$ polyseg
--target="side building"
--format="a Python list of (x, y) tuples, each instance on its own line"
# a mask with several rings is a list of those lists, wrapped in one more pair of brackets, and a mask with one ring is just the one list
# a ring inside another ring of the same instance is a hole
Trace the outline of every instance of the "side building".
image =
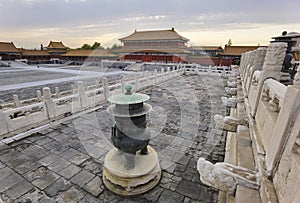
[(19, 49), (21, 53), (22, 57), (22, 59), (26, 59), (28, 62), (33, 63), (47, 63), (51, 58), (51, 54), (44, 50), (35, 50)]
[(63, 43), (62, 41), (58, 42), (52, 41), (50, 41), (48, 46), (44, 47), (44, 48), (52, 57), (53, 58), (60, 58), (61, 55), (67, 53), (67, 52), (69, 49), (69, 47), (66, 47)]
[(21, 59), (21, 53), (15, 46), (13, 42), (0, 42), (0, 60), (10, 60)]
[(253, 51), (260, 47), (261, 46), (229, 46), (225, 45), (225, 48), (223, 52), (219, 54), (220, 56), (220, 65), (228, 66), (241, 64), (240, 63), (241, 55), (246, 52), (251, 51)]
[(20, 48), (19, 50), (23, 59), (27, 60), (28, 63), (33, 64), (55, 63), (60, 63), (61, 58), (62, 60), (62, 55), (66, 53), (70, 49), (64, 45), (62, 41), (58, 42), (54, 41), (50, 41), (48, 45), (49, 46), (43, 47), (42, 45), (41, 50), (37, 50), (37, 49), (32, 50)]
[(111, 52), (112, 51), (106, 50), (102, 50), (98, 49), (94, 50), (85, 50), (75, 49), (71, 49), (66, 52), (66, 53), (61, 55), (61, 59), (67, 61), (73, 61), (77, 64), (81, 64), (84, 62), (100, 62), (103, 60), (117, 60), (118, 58), (119, 57)]

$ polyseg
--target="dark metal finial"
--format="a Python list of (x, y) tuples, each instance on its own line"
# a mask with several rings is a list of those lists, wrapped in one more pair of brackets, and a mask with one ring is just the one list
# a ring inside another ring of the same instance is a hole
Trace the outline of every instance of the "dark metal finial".
[(125, 87), (126, 93), (124, 94), (128, 95), (133, 94), (131, 93), (132, 87), (130, 84), (126, 84)]

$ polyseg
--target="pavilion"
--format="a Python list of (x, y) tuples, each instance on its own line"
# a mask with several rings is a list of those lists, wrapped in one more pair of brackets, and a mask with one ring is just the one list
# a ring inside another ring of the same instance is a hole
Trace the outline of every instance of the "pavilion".
[(60, 58), (61, 53), (62, 54), (64, 54), (70, 49), (64, 45), (62, 41), (58, 42), (54, 41), (50, 41), (48, 46), (46, 47), (44, 47), (47, 52), (52, 55), (53, 59), (54, 57), (56, 58)]
[(168, 30), (162, 30), (140, 31), (136, 31), (130, 35), (126, 37), (120, 39), (124, 46), (119, 50), (121, 60), (131, 60), (145, 62), (185, 62), (186, 56), (191, 53), (189, 49), (185, 44), (190, 40), (184, 37), (183, 37), (176, 32), (174, 28)]

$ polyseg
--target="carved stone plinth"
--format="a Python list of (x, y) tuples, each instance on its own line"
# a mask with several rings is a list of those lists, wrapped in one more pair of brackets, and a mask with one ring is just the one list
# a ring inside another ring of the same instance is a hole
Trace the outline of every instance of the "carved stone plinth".
[(231, 88), (225, 87), (225, 91), (227, 94), (227, 95), (231, 96), (236, 95), (238, 90), (240, 89), (236, 88)]
[(237, 82), (235, 81), (227, 81), (227, 87), (232, 88), (236, 88), (237, 86)]
[(219, 190), (233, 194), (236, 190), (237, 185), (247, 186), (248, 188), (257, 189), (259, 188), (257, 173), (248, 169), (241, 167), (232, 165), (224, 162), (220, 163), (212, 164), (211, 162), (207, 161), (203, 158), (199, 158), (197, 165), (197, 169), (200, 175), (200, 179), (203, 183), (207, 185), (215, 188)]
[(224, 106), (235, 108), (236, 108), (237, 104), (238, 103), (242, 103), (244, 102), (244, 98), (235, 98), (221, 97), (222, 102)]
[(141, 194), (150, 190), (156, 186), (159, 182), (161, 177), (161, 171), (156, 151), (152, 147), (148, 146), (148, 155), (141, 155), (139, 151), (133, 156), (135, 163), (135, 167), (129, 170), (125, 167), (126, 163), (126, 160), (123, 152), (115, 148), (109, 151), (105, 158), (103, 172), (103, 182), (106, 187), (113, 192), (120, 195), (125, 196), (131, 196)]
[(247, 125), (248, 123), (249, 122), (245, 119), (238, 119), (231, 117), (228, 116), (224, 117), (221, 115), (216, 114), (214, 117), (215, 122), (217, 130), (218, 129), (223, 129), (231, 132), (235, 132), (236, 130), (238, 125)]

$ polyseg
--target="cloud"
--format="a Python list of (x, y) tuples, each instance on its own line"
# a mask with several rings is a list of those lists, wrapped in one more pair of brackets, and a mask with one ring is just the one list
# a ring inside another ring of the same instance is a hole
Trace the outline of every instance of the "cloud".
[[(1, 12), (0, 24), (1, 30), (5, 30), (7, 34), (12, 33), (10, 41), (20, 39), (21, 33), (30, 33), (34, 36), (46, 34), (39, 29), (56, 28), (60, 30), (56, 32), (48, 32), (48, 38), (50, 39), (54, 37), (84, 39), (88, 39), (99, 36), (113, 36), (109, 33), (118, 33), (120, 36), (129, 34), (136, 29), (140, 30), (153, 29), (169, 29), (174, 26), (176, 30), (188, 32), (199, 32), (203, 31), (218, 32), (225, 30), (237, 30), (254, 29), (261, 25), (274, 25), (281, 26), (284, 31), (284, 26), (298, 23), (300, 16), (300, 1), (296, 0), (283, 1), (275, 0), (254, 0), (250, 1), (230, 0), (218, 1), (220, 0), (212, 0), (208, 1), (202, 0), (154, 0), (150, 1), (132, 0), (33, 0), (0, 0), (0, 14)], [(7, 36), (2, 32), (0, 32), (0, 39)], [(36, 38), (36, 41), (40, 41), (45, 38)]]
[(259, 0), (249, 1), (225, 0), (221, 2), (217, 0), (206, 1), (178, 0), (166, 0), (162, 1), (158, 0), (147, 1), (135, 0), (91, 0), (87, 1), (79, 0), (22, 0), (18, 1), (14, 0), (9, 0), (1, 10), (2, 16), (7, 16), (7, 19), (4, 18), (0, 19), (0, 24), (6, 27), (15, 26), (26, 27), (55, 26), (55, 24), (61, 26), (65, 26), (108, 23), (123, 22), (133, 23), (144, 22), (157, 23), (161, 25), (170, 23), (177, 24), (184, 23), (188, 25), (197, 25), (200, 20), (205, 25), (220, 25), (230, 23), (296, 23), (300, 17), (300, 15), (297, 9), (300, 5), (296, 0), (292, 0), (285, 2), (276, 0), (272, 1), (257, 1)]

